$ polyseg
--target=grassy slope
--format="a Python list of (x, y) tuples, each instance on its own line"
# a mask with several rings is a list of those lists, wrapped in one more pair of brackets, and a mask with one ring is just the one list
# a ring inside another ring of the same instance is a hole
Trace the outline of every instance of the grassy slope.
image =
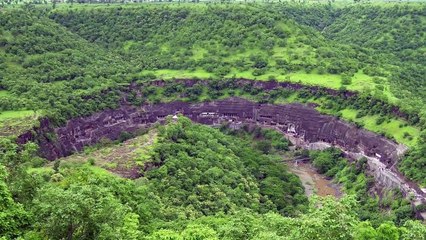
[[(419, 110), (423, 115), (426, 114), (425, 101), (426, 86), (421, 76), (425, 74), (426, 35), (422, 33), (426, 32), (426, 4), (419, 2), (408, 4), (388, 4), (365, 6), (360, 6), (356, 8), (343, 8), (338, 11), (339, 17), (323, 30), (323, 34), (329, 39), (342, 43), (355, 45), (375, 51), (377, 55), (382, 54), (386, 57), (381, 61), (385, 64), (393, 64), (399, 66), (391, 71), (383, 93), (388, 96), (393, 96), (390, 100), (397, 102), (404, 107), (418, 111), (419, 104), (424, 107)], [(414, 77), (408, 75), (413, 71), (418, 71), (418, 75)], [(403, 70), (411, 65), (412, 69)], [(403, 71), (399, 75), (398, 71)]]
[(0, 112), (0, 137), (3, 136), (15, 135), (16, 133), (20, 133), (25, 131), (31, 129), (31, 127), (37, 124), (38, 114), (32, 110), (18, 110), (14, 111), (6, 111)]
[(36, 113), (34, 111), (30, 110), (22, 110), (20, 111), (6, 111), (0, 112), (0, 122), (2, 121), (6, 121), (11, 119), (22, 118), (30, 116), (32, 116)]
[[(308, 73), (301, 71), (287, 74), (283, 74), (278, 70), (271, 70), (260, 76), (254, 76), (251, 71), (239, 71), (233, 68), (232, 71), (224, 77), (232, 77), (261, 80), (268, 80), (272, 77), (278, 81), (287, 82), (295, 82), (307, 85), (312, 85), (321, 86), (333, 89), (339, 89), (341, 86), (341, 75), (329, 74)], [(143, 70), (140, 75), (144, 75), (152, 73), (161, 79), (184, 78), (196, 78), (205, 79), (213, 77), (217, 77), (212, 73), (210, 73), (202, 69), (190, 70), (179, 70), (162, 69), (158, 70)], [(373, 82), (371, 77), (360, 72), (357, 72), (354, 77), (351, 84), (345, 87), (349, 90), (358, 91), (369, 90), (373, 90), (376, 84)], [(386, 93), (389, 98), (395, 100), (396, 99), (391, 92), (387, 91)]]
[[(412, 126), (407, 126), (403, 120), (397, 119), (391, 119), (382, 123), (378, 125), (376, 121), (380, 116), (375, 115), (373, 116), (365, 116), (360, 118), (356, 118), (358, 111), (354, 109), (346, 109), (341, 111), (343, 119), (350, 120), (354, 122), (361, 123), (365, 125), (363, 127), (374, 132), (385, 132), (393, 136), (395, 140), (408, 146), (415, 146), (418, 137), (420, 133), (419, 129)], [(403, 136), (408, 133), (408, 134), (414, 138), (411, 139)]]
[(0, 97), (5, 97), (10, 95), (10, 93), (8, 91), (4, 90), (0, 90)]
[[(0, 93), (0, 129), (0, 135), (14, 135), (27, 129), (36, 123), (36, 117), (33, 111), (37, 111), (37, 115), (46, 114), (46, 112), (61, 108), (74, 115), (81, 115), (85, 110), (83, 106), (85, 102), (89, 108), (100, 105), (93, 105), (84, 98), (81, 103), (75, 102), (87, 96), (99, 96), (99, 92), (109, 87), (114, 82), (111, 78), (125, 66), (118, 56), (88, 42), (77, 35), (70, 32), (65, 28), (45, 17), (34, 14), (23, 14), (23, 10), (7, 9), (0, 15), (0, 20), (8, 23), (0, 26), (1, 40), (5, 42), (4, 46), (0, 47), (0, 63), (1, 67), (0, 86)], [(88, 112), (94, 112), (91, 108)]]

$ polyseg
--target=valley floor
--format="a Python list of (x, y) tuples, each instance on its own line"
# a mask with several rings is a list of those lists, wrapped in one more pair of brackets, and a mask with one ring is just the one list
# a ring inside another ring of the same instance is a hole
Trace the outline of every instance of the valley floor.
[(342, 196), (341, 188), (339, 185), (328, 179), (324, 176), (320, 174), (315, 170), (311, 164), (302, 162), (298, 164), (295, 160), (287, 163), (288, 169), (299, 177), (305, 189), (305, 192), (308, 197), (313, 195), (317, 195), (322, 197), (329, 196), (333, 196), (337, 198)]

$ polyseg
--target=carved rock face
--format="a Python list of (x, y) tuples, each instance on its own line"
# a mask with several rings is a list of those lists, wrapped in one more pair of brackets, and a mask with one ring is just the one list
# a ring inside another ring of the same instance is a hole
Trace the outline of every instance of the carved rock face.
[[(194, 104), (183, 102), (162, 103), (153, 105), (143, 105), (139, 107), (132, 107), (124, 106), (115, 110), (107, 110), (88, 117), (72, 119), (63, 127), (52, 129), (46, 126), (36, 130), (41, 150), (41, 155), (50, 160), (69, 155), (80, 150), (85, 146), (97, 143), (103, 138), (117, 139), (123, 131), (130, 132), (163, 119), (167, 116), (179, 113), (198, 123), (210, 125), (220, 124), (225, 121), (237, 124), (256, 124), (262, 126), (274, 126), (282, 131), (300, 138), (309, 143), (321, 141), (336, 145), (348, 151), (359, 153), (378, 158), (386, 165), (393, 165), (401, 152), (401, 146), (378, 135), (356, 127), (331, 116), (321, 114), (313, 108), (300, 104), (275, 105), (271, 104), (260, 104), (239, 98), (229, 98), (231, 99)], [(22, 143), (31, 140), (26, 133), (19, 137), (18, 142)], [(45, 136), (50, 131), (54, 131), (57, 139), (50, 139)]]

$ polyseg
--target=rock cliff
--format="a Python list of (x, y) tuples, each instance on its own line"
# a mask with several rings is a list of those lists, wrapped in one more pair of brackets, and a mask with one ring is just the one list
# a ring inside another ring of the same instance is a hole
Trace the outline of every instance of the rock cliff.
[(113, 110), (107, 110), (88, 117), (73, 119), (67, 122), (65, 126), (53, 129), (49, 127), (47, 120), (44, 121), (40, 128), (36, 130), (36, 137), (28, 133), (20, 136), (18, 142), (23, 143), (33, 138), (39, 140), (42, 156), (51, 160), (68, 155), (81, 150), (84, 146), (96, 143), (102, 138), (117, 139), (122, 131), (130, 132), (149, 124), (162, 120), (168, 115), (181, 114), (188, 117), (195, 122), (211, 125), (220, 124), (225, 121), (241, 124), (245, 123), (269, 126), (274, 126), (309, 143), (318, 142), (326, 142), (340, 147), (348, 151), (358, 153), (377, 158), (387, 166), (393, 165), (404, 151), (404, 147), (378, 135), (342, 121), (332, 116), (321, 114), (313, 108), (300, 104), (275, 105), (271, 104), (259, 104), (239, 98), (229, 98), (231, 99), (194, 104), (183, 102), (162, 103), (153, 105), (143, 105), (139, 107), (122, 106), (121, 108)]

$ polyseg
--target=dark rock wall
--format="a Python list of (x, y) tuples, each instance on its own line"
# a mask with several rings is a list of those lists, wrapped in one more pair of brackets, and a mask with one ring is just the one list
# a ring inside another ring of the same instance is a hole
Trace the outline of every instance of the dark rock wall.
[(253, 124), (276, 127), (289, 134), (301, 138), (307, 142), (315, 142), (322, 141), (336, 145), (348, 151), (375, 157), (388, 166), (394, 164), (401, 152), (401, 146), (376, 134), (358, 128), (351, 124), (346, 123), (332, 116), (321, 114), (313, 108), (300, 104), (275, 105), (269, 104), (260, 104), (238, 98), (232, 98), (224, 100), (194, 104), (183, 102), (162, 103), (153, 105), (145, 105), (138, 107), (123, 106), (119, 109), (100, 112), (88, 117), (73, 119), (67, 122), (66, 126), (54, 129), (50, 128), (47, 120), (37, 129), (32, 134), (28, 133), (21, 135), (18, 139), (19, 144), (36, 138), (40, 146), (41, 155), (50, 160), (69, 155), (80, 150), (85, 146), (97, 143), (103, 138), (117, 139), (123, 131), (130, 132), (150, 124), (163, 120), (167, 115), (181, 114), (188, 117), (195, 122), (210, 125), (220, 124), (225, 121), (237, 124)]

